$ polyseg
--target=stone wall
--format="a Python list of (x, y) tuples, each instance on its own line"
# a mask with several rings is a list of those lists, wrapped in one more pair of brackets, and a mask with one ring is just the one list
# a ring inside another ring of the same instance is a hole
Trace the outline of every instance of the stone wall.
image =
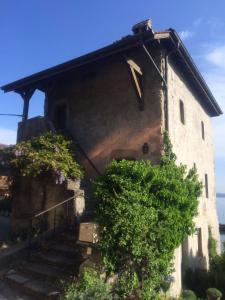
[[(129, 158), (134, 159), (149, 158), (154, 161), (158, 161), (161, 153), (162, 113), (161, 83), (156, 73), (146, 57), (142, 53), (136, 52), (129, 53), (129, 57), (133, 59), (141, 68), (144, 74), (142, 83), (143, 99), (145, 107), (143, 111), (139, 110), (138, 100), (135, 89), (132, 82), (129, 68), (125, 60), (124, 56), (118, 56), (107, 60), (96, 66), (90, 66), (85, 75), (74, 75), (67, 84), (62, 85), (51, 95), (49, 95), (48, 100), (47, 116), (54, 122), (54, 115), (57, 105), (61, 105), (65, 104), (67, 108), (67, 128), (74, 138), (82, 147), (100, 172), (102, 172), (107, 164), (114, 158)], [(89, 163), (85, 159), (81, 157), (81, 163), (85, 166), (87, 177), (95, 177), (96, 175)], [(142, 147), (145, 142), (149, 147), (149, 153), (144, 155), (142, 151)]]
[(6, 176), (1, 176), (0, 174), (0, 197), (4, 197), (5, 195), (9, 195), (9, 186), (8, 177)]
[(19, 142), (30, 139), (30, 138), (38, 136), (48, 131), (54, 130), (53, 126), (52, 125), (46, 118), (39, 116), (35, 117), (34, 117), (22, 122), (19, 122), (18, 126), (17, 135), (17, 142)]
[[(211, 118), (209, 114), (200, 103), (200, 99), (196, 95), (192, 89), (172, 62), (170, 62), (168, 70), (169, 102), (169, 132), (173, 147), (179, 161), (191, 168), (195, 165), (200, 179), (205, 185), (205, 174), (208, 174), (208, 199), (204, 187), (203, 193), (199, 203), (199, 215), (195, 218), (196, 228), (201, 228), (202, 232), (201, 238), (202, 242), (202, 253), (199, 252), (199, 243), (197, 234), (190, 236), (184, 244), (176, 252), (175, 267), (176, 270), (175, 277), (179, 279), (181, 272), (181, 265), (183, 265), (183, 270), (188, 267), (197, 268), (209, 268), (208, 245), (208, 226), (211, 226), (214, 238), (218, 241), (218, 252), (219, 250), (219, 236), (218, 221), (216, 209), (215, 186), (214, 159), (213, 137), (212, 130)], [(174, 285), (172, 291), (175, 295), (179, 293), (181, 286), (181, 280), (178, 279)], [(180, 112), (180, 100), (182, 100), (184, 107), (184, 114), (185, 124), (181, 123)], [(205, 139), (202, 138), (202, 133), (201, 122), (204, 122), (205, 135)], [(183, 259), (181, 254), (183, 252)]]
[(45, 183), (42, 181), (23, 179), (23, 178), (14, 185), (12, 192), (12, 203), (11, 226), (12, 233), (20, 233), (29, 229), (31, 225), (31, 217), (43, 211), (48, 209), (61, 202), (69, 198), (74, 196), (74, 200), (69, 201), (68, 204), (61, 205), (54, 210), (50, 211), (42, 217), (37, 218), (32, 221), (34, 227), (38, 227), (41, 221), (42, 223), (42, 229), (51, 229), (55, 226), (59, 226), (67, 217), (70, 222), (74, 222), (74, 218), (75, 216), (83, 213), (84, 209), (84, 196), (80, 187), (80, 182), (74, 181), (65, 182), (61, 185), (57, 185), (53, 182), (49, 181)]

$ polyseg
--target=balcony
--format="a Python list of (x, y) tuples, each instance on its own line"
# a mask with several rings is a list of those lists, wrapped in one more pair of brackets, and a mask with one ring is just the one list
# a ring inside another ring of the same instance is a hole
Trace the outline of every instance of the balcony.
[(21, 142), (22, 141), (27, 140), (33, 137), (38, 136), (48, 131), (54, 130), (54, 127), (52, 123), (46, 117), (36, 116), (38, 117), (31, 118), (21, 122), (18, 125), (17, 138), (17, 142)]

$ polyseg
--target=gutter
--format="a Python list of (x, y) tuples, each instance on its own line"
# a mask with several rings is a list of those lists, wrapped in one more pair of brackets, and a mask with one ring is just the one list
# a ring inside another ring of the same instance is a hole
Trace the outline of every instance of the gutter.
[[(170, 38), (172, 42), (175, 46), (179, 44), (182, 46), (177, 49), (180, 55), (184, 61), (187, 67), (195, 80), (201, 88), (201, 89), (209, 101), (211, 105), (217, 113), (217, 115), (214, 114), (213, 116), (217, 116), (223, 114), (223, 113), (219, 105), (208, 87), (205, 81), (194, 62), (180, 38), (174, 29), (170, 29), (171, 34)], [(174, 39), (175, 37), (176, 41), (175, 43)]]
[[(139, 37), (135, 36), (129, 36), (129, 37), (105, 47), (85, 55), (79, 57), (69, 61), (55, 66), (34, 74), (30, 76), (26, 77), (0, 87), (5, 93), (12, 91), (19, 92), (23, 90), (32, 85), (36, 88), (39, 88), (40, 84), (45, 80), (50, 80), (60, 75), (73, 70), (79, 67), (92, 63), (96, 62), (100, 60), (128, 50), (140, 46), (140, 41)], [(142, 37), (145, 41), (145, 43), (152, 41), (155, 38), (147, 32), (143, 33), (143, 37)]]
[(165, 54), (165, 78), (167, 85), (165, 91), (165, 101), (164, 105), (165, 119), (165, 128), (168, 133), (169, 131), (169, 103), (168, 86), (168, 64), (169, 58), (172, 54), (177, 52), (178, 51), (179, 51), (180, 44), (179, 41), (175, 49), (174, 49), (169, 52)]

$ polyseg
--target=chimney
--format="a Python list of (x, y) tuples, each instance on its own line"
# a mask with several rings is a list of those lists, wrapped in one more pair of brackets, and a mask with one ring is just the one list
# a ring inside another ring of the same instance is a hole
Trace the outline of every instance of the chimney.
[(132, 30), (134, 35), (148, 31), (153, 33), (152, 26), (152, 21), (150, 19), (146, 19), (148, 20), (145, 20), (136, 24), (132, 27)]

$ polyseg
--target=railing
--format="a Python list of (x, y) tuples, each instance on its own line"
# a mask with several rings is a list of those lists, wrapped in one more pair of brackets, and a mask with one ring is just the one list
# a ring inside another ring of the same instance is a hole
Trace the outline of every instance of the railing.
[(74, 204), (75, 196), (73, 196), (36, 214), (30, 218), (30, 225), (28, 238), (30, 247), (33, 242), (40, 244), (46, 239), (55, 235), (56, 232), (60, 232), (60, 230), (71, 227), (75, 225), (75, 213)]

